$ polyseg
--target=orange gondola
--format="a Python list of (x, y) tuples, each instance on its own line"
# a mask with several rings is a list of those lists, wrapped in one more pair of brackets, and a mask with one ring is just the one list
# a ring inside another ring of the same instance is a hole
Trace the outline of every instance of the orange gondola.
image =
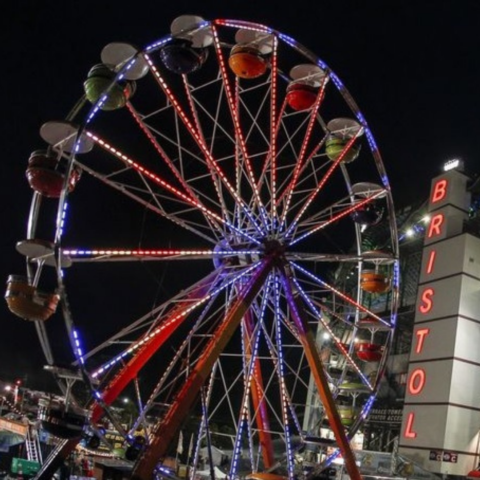
[(253, 79), (261, 76), (266, 72), (268, 64), (264, 55), (262, 55), (259, 49), (253, 46), (245, 45), (237, 45), (232, 48), (229, 59), (229, 66), (236, 76), (246, 79)]
[(364, 270), (361, 274), (360, 284), (362, 289), (367, 292), (372, 293), (384, 293), (388, 291), (390, 287), (390, 281), (388, 277), (384, 274), (373, 270)]

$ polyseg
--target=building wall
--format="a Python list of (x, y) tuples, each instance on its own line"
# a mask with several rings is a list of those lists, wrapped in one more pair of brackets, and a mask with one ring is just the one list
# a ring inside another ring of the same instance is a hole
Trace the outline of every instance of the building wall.
[(400, 453), (409, 457), (431, 471), (444, 474), (464, 475), (478, 463), (478, 433), (480, 426), (480, 351), (478, 347), (480, 338), (480, 239), (464, 232), (464, 224), (468, 216), (469, 195), (467, 189), (468, 178), (460, 172), (452, 171), (435, 178), (432, 182), (429, 206), (431, 217), (425, 236), (416, 305), (414, 325), (401, 430)]

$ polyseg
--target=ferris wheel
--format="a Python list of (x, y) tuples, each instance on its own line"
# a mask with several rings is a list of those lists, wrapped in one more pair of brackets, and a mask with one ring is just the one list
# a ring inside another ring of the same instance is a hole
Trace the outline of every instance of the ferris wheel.
[[(324, 466), (340, 453), (352, 478), (360, 478), (350, 444), (377, 396), (394, 332), (398, 298), (398, 244), (391, 189), (376, 142), (359, 108), (339, 78), (321, 59), (290, 37), (264, 25), (238, 20), (214, 20), (188, 15), (173, 20), (170, 33), (141, 49), (128, 43), (109, 43), (100, 53), (100, 61), (89, 70), (80, 99), (64, 119), (46, 122), (39, 131), (45, 147), (32, 153), (26, 174), (33, 191), (26, 238), (17, 243), (17, 250), (26, 257), (27, 274), (8, 277), (6, 299), (11, 311), (35, 325), (45, 358), (64, 395), (62, 402), (45, 401), (40, 412), (41, 425), (59, 441), (37, 478), (48, 478), (60, 460), (81, 442), (91, 448), (103, 443), (132, 464), (132, 478), (147, 479), (165, 474), (168, 456), (184, 455), (193, 475), (202, 469), (202, 452), (220, 445), (225, 455), (223, 468), (230, 478), (291, 478), (305, 473), (299, 457)], [(127, 424), (119, 419), (114, 404), (128, 392), (137, 405)], [(106, 418), (124, 438), (124, 449), (112, 448), (103, 434)]]

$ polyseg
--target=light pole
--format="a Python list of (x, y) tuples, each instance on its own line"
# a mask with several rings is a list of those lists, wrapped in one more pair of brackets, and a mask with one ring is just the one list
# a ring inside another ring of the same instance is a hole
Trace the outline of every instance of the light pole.
[(133, 420), (132, 416), (132, 412), (129, 403), (130, 405), (130, 399), (127, 397), (123, 397), (122, 401), (124, 405), (124, 410), (127, 414), (125, 417), (127, 421), (127, 431), (129, 431)]
[(20, 388), (21, 382), (22, 381), (18, 380), (15, 382), (14, 393), (14, 404), (16, 405), (18, 401), (19, 390)]
[(2, 400), (0, 408), (0, 415), (4, 416), (3, 415), (3, 410), (6, 399), (7, 400), (6, 396), (12, 389), (11, 385), (5, 385), (4, 388), (5, 392), (7, 392), (7, 393), (2, 395)]

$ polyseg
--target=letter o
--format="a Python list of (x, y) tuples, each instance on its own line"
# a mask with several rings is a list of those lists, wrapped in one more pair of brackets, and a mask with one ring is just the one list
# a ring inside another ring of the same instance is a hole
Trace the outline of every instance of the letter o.
[(425, 385), (426, 378), (425, 371), (419, 368), (412, 372), (410, 379), (408, 383), (408, 389), (410, 394), (415, 395), (419, 394), (423, 389)]

